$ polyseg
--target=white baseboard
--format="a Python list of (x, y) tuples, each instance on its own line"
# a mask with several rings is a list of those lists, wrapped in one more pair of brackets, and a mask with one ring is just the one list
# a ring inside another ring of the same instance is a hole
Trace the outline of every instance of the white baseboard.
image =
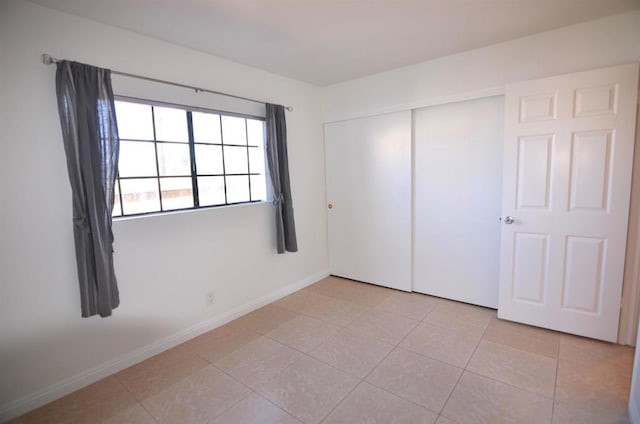
[(0, 406), (0, 422), (4, 422), (66, 395), (131, 366), (215, 328), (305, 287), (329, 275), (329, 271), (323, 271), (310, 276), (238, 307), (169, 336), (98, 366), (49, 386), (16, 400)]
[(640, 424), (640, 409), (636, 402), (635, 403), (633, 398), (629, 401), (628, 411), (631, 424)]

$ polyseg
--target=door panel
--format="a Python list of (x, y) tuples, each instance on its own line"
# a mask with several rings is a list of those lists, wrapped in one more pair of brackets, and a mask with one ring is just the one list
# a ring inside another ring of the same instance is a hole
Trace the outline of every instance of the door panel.
[(520, 301), (531, 302), (540, 304), (544, 302), (547, 282), (548, 268), (548, 246), (549, 236), (545, 234), (516, 233), (515, 236), (513, 259), (514, 257), (513, 272), (513, 299)]
[(328, 213), (330, 273), (335, 275), (411, 292), (411, 111), (396, 113), (334, 123), (325, 124), (325, 138), (327, 182), (327, 200), (332, 206)]
[(513, 84), (507, 87), (505, 101), (505, 130), (502, 216), (514, 216), (512, 225), (502, 223), (501, 242), (499, 317), (614, 342), (617, 338), (628, 217), (634, 138), (638, 73), (638, 66), (633, 64)]
[[(498, 307), (498, 295), (500, 233), (501, 181), (504, 111), (504, 98), (500, 96), (419, 109), (414, 112), (415, 149), (414, 291), (494, 308)], [(538, 155), (546, 148), (543, 143), (531, 143), (525, 156)], [(534, 191), (539, 189), (534, 187), (526, 193), (534, 197), (525, 201), (536, 203), (541, 202)], [(541, 185), (539, 181), (526, 182)]]

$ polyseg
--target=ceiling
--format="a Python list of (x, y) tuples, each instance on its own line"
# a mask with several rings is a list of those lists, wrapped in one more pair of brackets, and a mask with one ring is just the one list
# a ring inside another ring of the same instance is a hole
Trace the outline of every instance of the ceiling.
[(42, 5), (249, 65), (282, 75), (323, 86), (520, 37), (640, 8), (640, 0), (102, 0), (31, 0)]

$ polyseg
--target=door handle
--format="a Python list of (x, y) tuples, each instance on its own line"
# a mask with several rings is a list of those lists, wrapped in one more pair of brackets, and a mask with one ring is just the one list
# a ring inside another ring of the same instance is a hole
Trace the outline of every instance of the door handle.
[(513, 224), (515, 220), (514, 217), (510, 216), (508, 216), (499, 219), (501, 220), (506, 224)]
[(331, 203), (328, 204), (328, 209), (332, 209), (333, 208), (333, 204)]

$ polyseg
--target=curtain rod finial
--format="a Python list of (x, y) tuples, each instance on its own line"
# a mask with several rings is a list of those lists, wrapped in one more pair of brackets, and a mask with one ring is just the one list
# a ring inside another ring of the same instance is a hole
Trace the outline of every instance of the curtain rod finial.
[(50, 65), (54, 63), (54, 59), (50, 55), (45, 53), (41, 55), (41, 59), (42, 63), (46, 65)]
[(291, 106), (286, 106), (285, 109), (290, 112), (291, 112), (295, 109)]

